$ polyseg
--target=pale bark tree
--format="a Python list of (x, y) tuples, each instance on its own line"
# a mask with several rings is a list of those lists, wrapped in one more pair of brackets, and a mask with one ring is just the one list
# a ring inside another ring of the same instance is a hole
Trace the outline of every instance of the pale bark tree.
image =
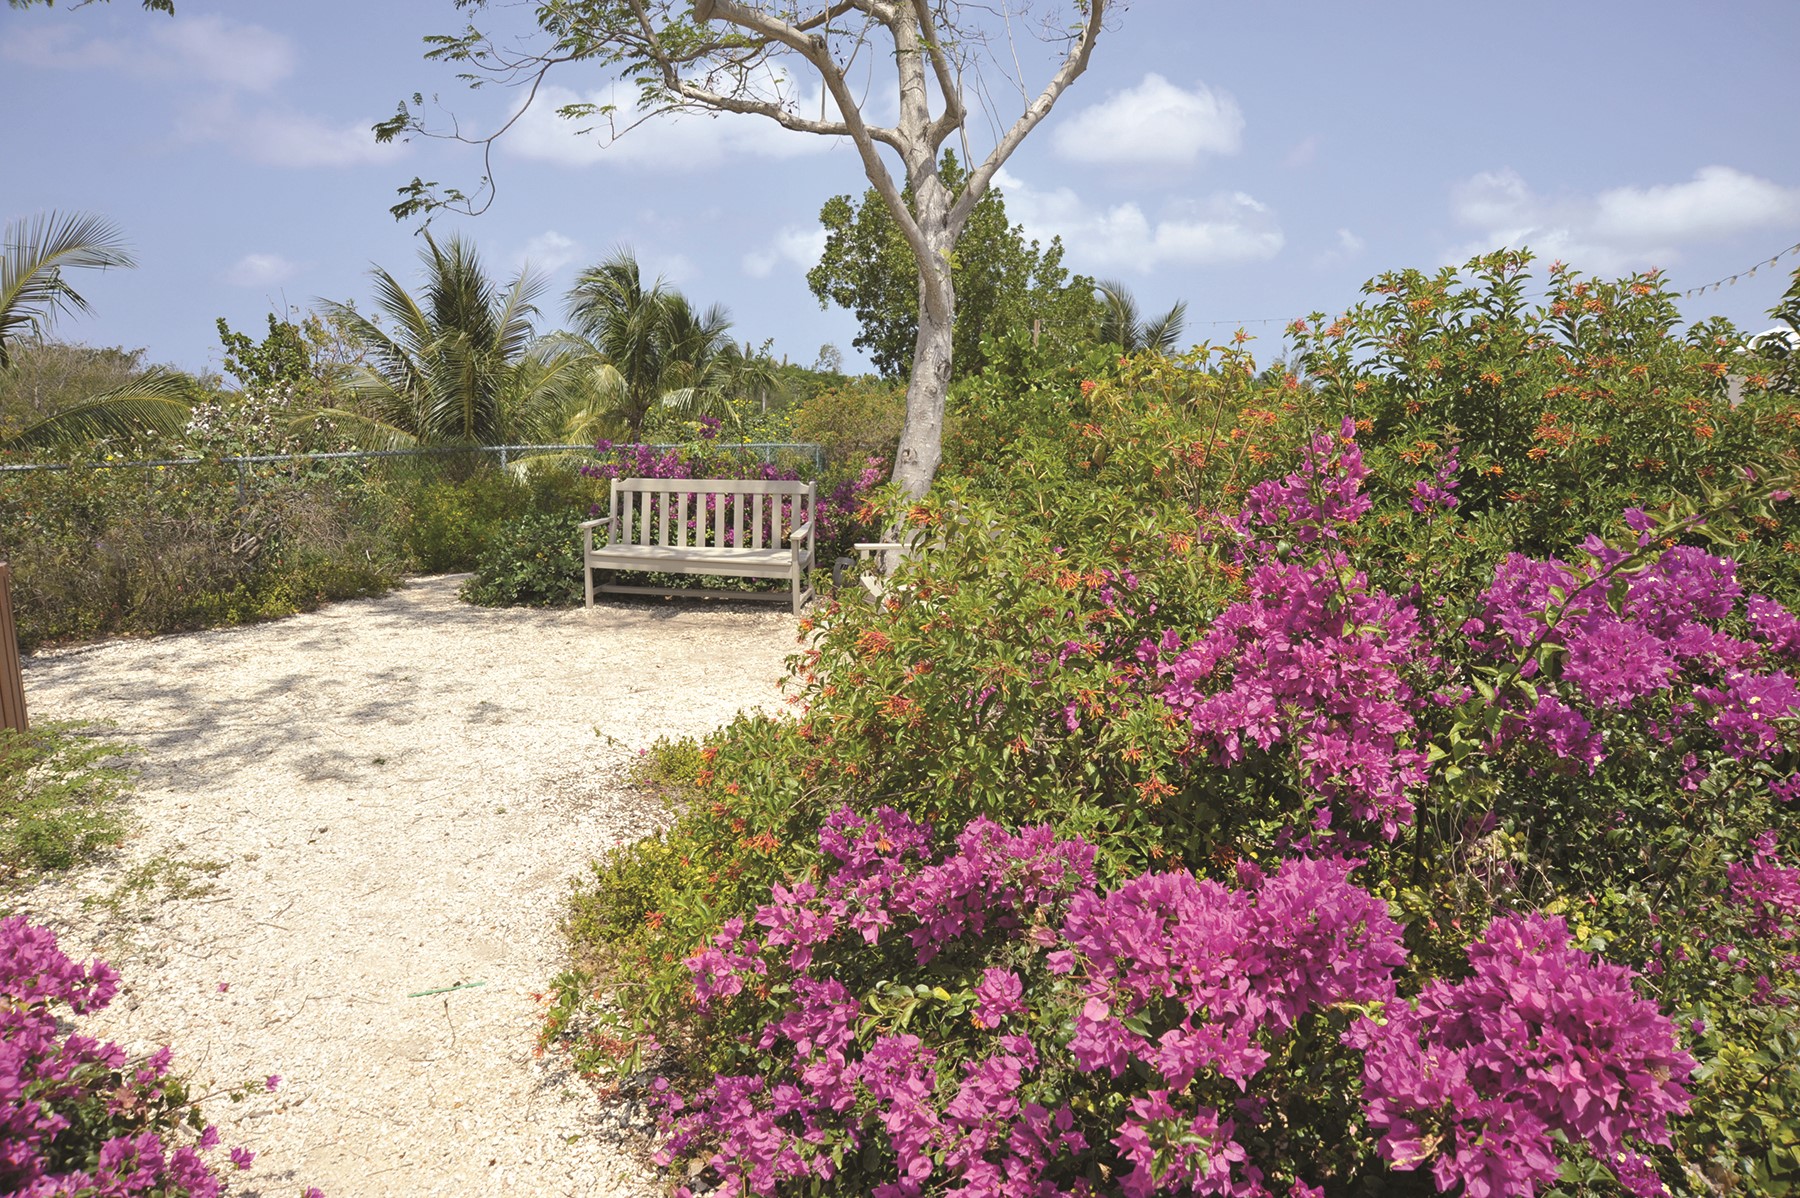
[[(657, 113), (690, 110), (757, 115), (797, 133), (844, 138), (854, 145), (868, 180), (886, 204), (919, 266), (919, 326), (893, 480), (916, 498), (927, 492), (940, 462), (945, 399), (951, 377), (955, 296), (950, 267), (957, 240), (998, 171), (1086, 67), (1107, 18), (1123, 0), (1050, 0), (1050, 11), (1032, 14), (1029, 0), (761, 0), (546, 0), (535, 10), (539, 30), (552, 44), (537, 49), (472, 28), (459, 35), (431, 39), (428, 57), (460, 64), (474, 78), (496, 78), (526, 88), (527, 101), (499, 131), (482, 137), (449, 134), (490, 148), (535, 98), (550, 70), (572, 63), (598, 64), (639, 87), (639, 101), (630, 112), (581, 103), (558, 110), (567, 118), (608, 122), (613, 136)], [(491, 200), (492, 167), (473, 196), (414, 179), (393, 211), (403, 217), (446, 205), (475, 212)], [(971, 110), (984, 113), (994, 144), (957, 188), (939, 176), (940, 150), (958, 136), (968, 162)], [(380, 139), (433, 132), (419, 115), (422, 96), (375, 128)], [(819, 79), (823, 98), (816, 110), (800, 111), (795, 66)], [(1029, 82), (1024, 67), (1032, 41), (1051, 48), (1047, 82)], [(891, 71), (892, 123), (877, 123), (887, 104), (871, 104), (864, 89)], [(1020, 106), (1002, 113), (992, 99), (1000, 74)], [(487, 0), (459, 0), (459, 7), (483, 9)]]

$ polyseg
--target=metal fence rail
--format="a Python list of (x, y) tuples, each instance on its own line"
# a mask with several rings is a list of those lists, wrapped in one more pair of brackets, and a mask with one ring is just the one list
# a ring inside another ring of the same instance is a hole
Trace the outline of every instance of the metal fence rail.
[[(38, 463), (0, 464), (0, 474), (79, 469), (130, 469), (187, 467), (212, 464), (235, 466), (241, 474), (246, 466), (273, 463), (397, 458), (457, 454), (495, 454), (502, 469), (515, 457), (550, 452), (597, 452), (592, 444), (559, 445), (525, 444), (488, 446), (444, 446), (386, 450), (364, 450), (279, 454), (75, 463)], [(810, 456), (817, 471), (824, 468), (824, 449), (820, 444), (758, 442), (711, 445), (711, 449), (727, 451), (744, 451), (756, 454), (765, 463), (772, 463), (778, 453), (789, 452)], [(663, 452), (692, 443), (643, 443), (646, 448)], [(636, 443), (618, 443), (615, 448), (631, 448)]]

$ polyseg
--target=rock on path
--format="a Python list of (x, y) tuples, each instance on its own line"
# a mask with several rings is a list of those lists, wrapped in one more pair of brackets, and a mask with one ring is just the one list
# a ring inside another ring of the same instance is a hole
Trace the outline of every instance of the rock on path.
[[(784, 657), (794, 649), (794, 621), (785, 611), (691, 601), (551, 612), (477, 609), (456, 602), (457, 575), (415, 580), (394, 594), (246, 628), (106, 643), (28, 658), (24, 682), (33, 719), (112, 720), (116, 738), (143, 748), (133, 836), (114, 862), (28, 894), (23, 909), (54, 926), (71, 956), (107, 955), (125, 975), (121, 997), (83, 1026), (139, 1052), (172, 1044), (177, 1066), (207, 1087), (281, 1074), (278, 1092), (205, 1104), (225, 1141), (259, 1153), (239, 1192), (288, 1198), (315, 1184), (331, 1198), (463, 1193), (582, 1196), (652, 1192), (650, 1179), (605, 1128), (606, 1112), (575, 1080), (532, 1055), (541, 993), (561, 962), (557, 923), (568, 880), (593, 856), (656, 825), (621, 781), (629, 759), (657, 738), (706, 733), (747, 707), (778, 708)], [(154, 889), (121, 920), (83, 900), (116, 892), (129, 873), (157, 860), (189, 864), (190, 891)], [(408, 994), (478, 981), (484, 986), (417, 998)]]

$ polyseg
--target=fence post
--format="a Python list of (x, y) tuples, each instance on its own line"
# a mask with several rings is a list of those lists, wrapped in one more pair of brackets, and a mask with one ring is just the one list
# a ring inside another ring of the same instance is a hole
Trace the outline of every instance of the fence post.
[(22, 671), (11, 599), (11, 575), (8, 563), (0, 562), (0, 726), (22, 733), (29, 730), (22, 681)]

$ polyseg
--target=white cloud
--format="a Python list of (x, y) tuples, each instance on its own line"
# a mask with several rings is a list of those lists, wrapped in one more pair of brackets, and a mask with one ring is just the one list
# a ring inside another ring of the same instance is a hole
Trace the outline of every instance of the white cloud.
[(1283, 161), (1285, 166), (1291, 169), (1298, 169), (1310, 165), (1314, 160), (1322, 143), (1318, 135), (1310, 134), (1292, 147), (1284, 157)]
[(269, 165), (298, 168), (347, 166), (390, 161), (407, 152), (407, 147), (396, 143), (378, 144), (371, 131), (373, 119), (334, 124), (304, 113), (274, 109), (244, 112), (227, 100), (191, 107), (177, 126), (177, 134), (193, 140), (222, 142), (249, 159)]
[(1117, 165), (1183, 166), (1195, 164), (1202, 154), (1233, 154), (1240, 148), (1245, 119), (1231, 95), (1198, 83), (1192, 91), (1175, 86), (1160, 75), (1149, 72), (1136, 87), (1109, 94), (1104, 101), (1084, 108), (1056, 127), (1052, 140), (1054, 150), (1065, 158), (1087, 163)]
[(1800, 219), (1800, 188), (1787, 188), (1724, 166), (1708, 166), (1698, 171), (1691, 182), (1642, 188), (1620, 188), (1604, 192), (1597, 198), (1597, 229), (1605, 235), (1642, 241), (1678, 241), (1725, 236), (1756, 229), (1786, 225)]
[(555, 230), (548, 230), (529, 239), (521, 252), (514, 257), (514, 267), (521, 269), (528, 268), (539, 273), (552, 273), (577, 260), (583, 252), (579, 243)]
[(1335, 266), (1352, 261), (1359, 257), (1366, 246), (1365, 240), (1348, 229), (1340, 227), (1337, 231), (1334, 245), (1315, 259), (1315, 265), (1322, 267)]
[(1463, 226), (1476, 231), (1474, 239), (1448, 252), (1454, 262), (1497, 248), (1528, 246), (1543, 257), (1564, 259), (1581, 270), (1602, 274), (1616, 274), (1679, 260), (1683, 249), (1695, 243), (1766, 229), (1778, 229), (1800, 222), (1800, 188), (1786, 187), (1726, 166), (1707, 166), (1686, 182), (1610, 189), (1591, 196), (1575, 194), (1547, 196), (1536, 193), (1522, 176), (1509, 169), (1481, 173), (1454, 186), (1451, 197), (1452, 216)]
[(258, 25), (237, 23), (214, 15), (184, 16), (150, 25), (149, 47), (103, 38), (85, 38), (71, 25), (45, 25), (8, 33), (2, 53), (9, 59), (40, 67), (77, 70), (109, 69), (127, 71), (135, 75), (217, 83), (239, 90), (266, 91), (294, 73), (296, 56), (289, 38)]
[(768, 278), (779, 264), (788, 263), (804, 271), (816, 265), (822, 256), (827, 238), (825, 230), (821, 227), (788, 226), (779, 231), (769, 244), (763, 248), (744, 255), (741, 261), (744, 272), (754, 278)]
[(163, 53), (159, 58), (164, 67), (185, 77), (196, 76), (243, 90), (266, 91), (291, 75), (295, 68), (295, 53), (288, 38), (257, 25), (241, 24), (212, 15), (184, 16), (154, 26), (151, 36)]
[(6, 38), (0, 42), (0, 56), (35, 67), (72, 70), (122, 67), (130, 62), (122, 44), (102, 39), (84, 38), (75, 27), (68, 25), (42, 25), (8, 30)]
[(223, 274), (224, 281), (229, 285), (250, 288), (270, 287), (277, 286), (294, 277), (301, 269), (300, 265), (278, 254), (254, 252), (243, 255)]
[[(646, 117), (625, 91), (579, 93), (566, 88), (547, 86), (501, 143), (507, 153), (566, 166), (585, 167), (603, 163), (668, 171), (696, 171), (708, 169), (727, 156), (784, 160), (830, 151), (841, 139), (786, 130), (766, 118), (745, 114), (674, 113)], [(572, 122), (556, 114), (565, 105), (615, 103), (618, 111)], [(792, 97), (797, 110), (810, 115), (819, 113), (821, 89)]]
[(1286, 242), (1278, 223), (1266, 205), (1242, 192), (1219, 193), (1202, 200), (1187, 199), (1168, 202), (1154, 220), (1134, 201), (1103, 208), (1092, 206), (1066, 187), (1040, 192), (1003, 170), (997, 178), (1005, 193), (1009, 215), (1039, 239), (1061, 235), (1072, 263), (1084, 270), (1129, 270), (1148, 273), (1163, 265), (1192, 266), (1267, 259), (1278, 253)]

